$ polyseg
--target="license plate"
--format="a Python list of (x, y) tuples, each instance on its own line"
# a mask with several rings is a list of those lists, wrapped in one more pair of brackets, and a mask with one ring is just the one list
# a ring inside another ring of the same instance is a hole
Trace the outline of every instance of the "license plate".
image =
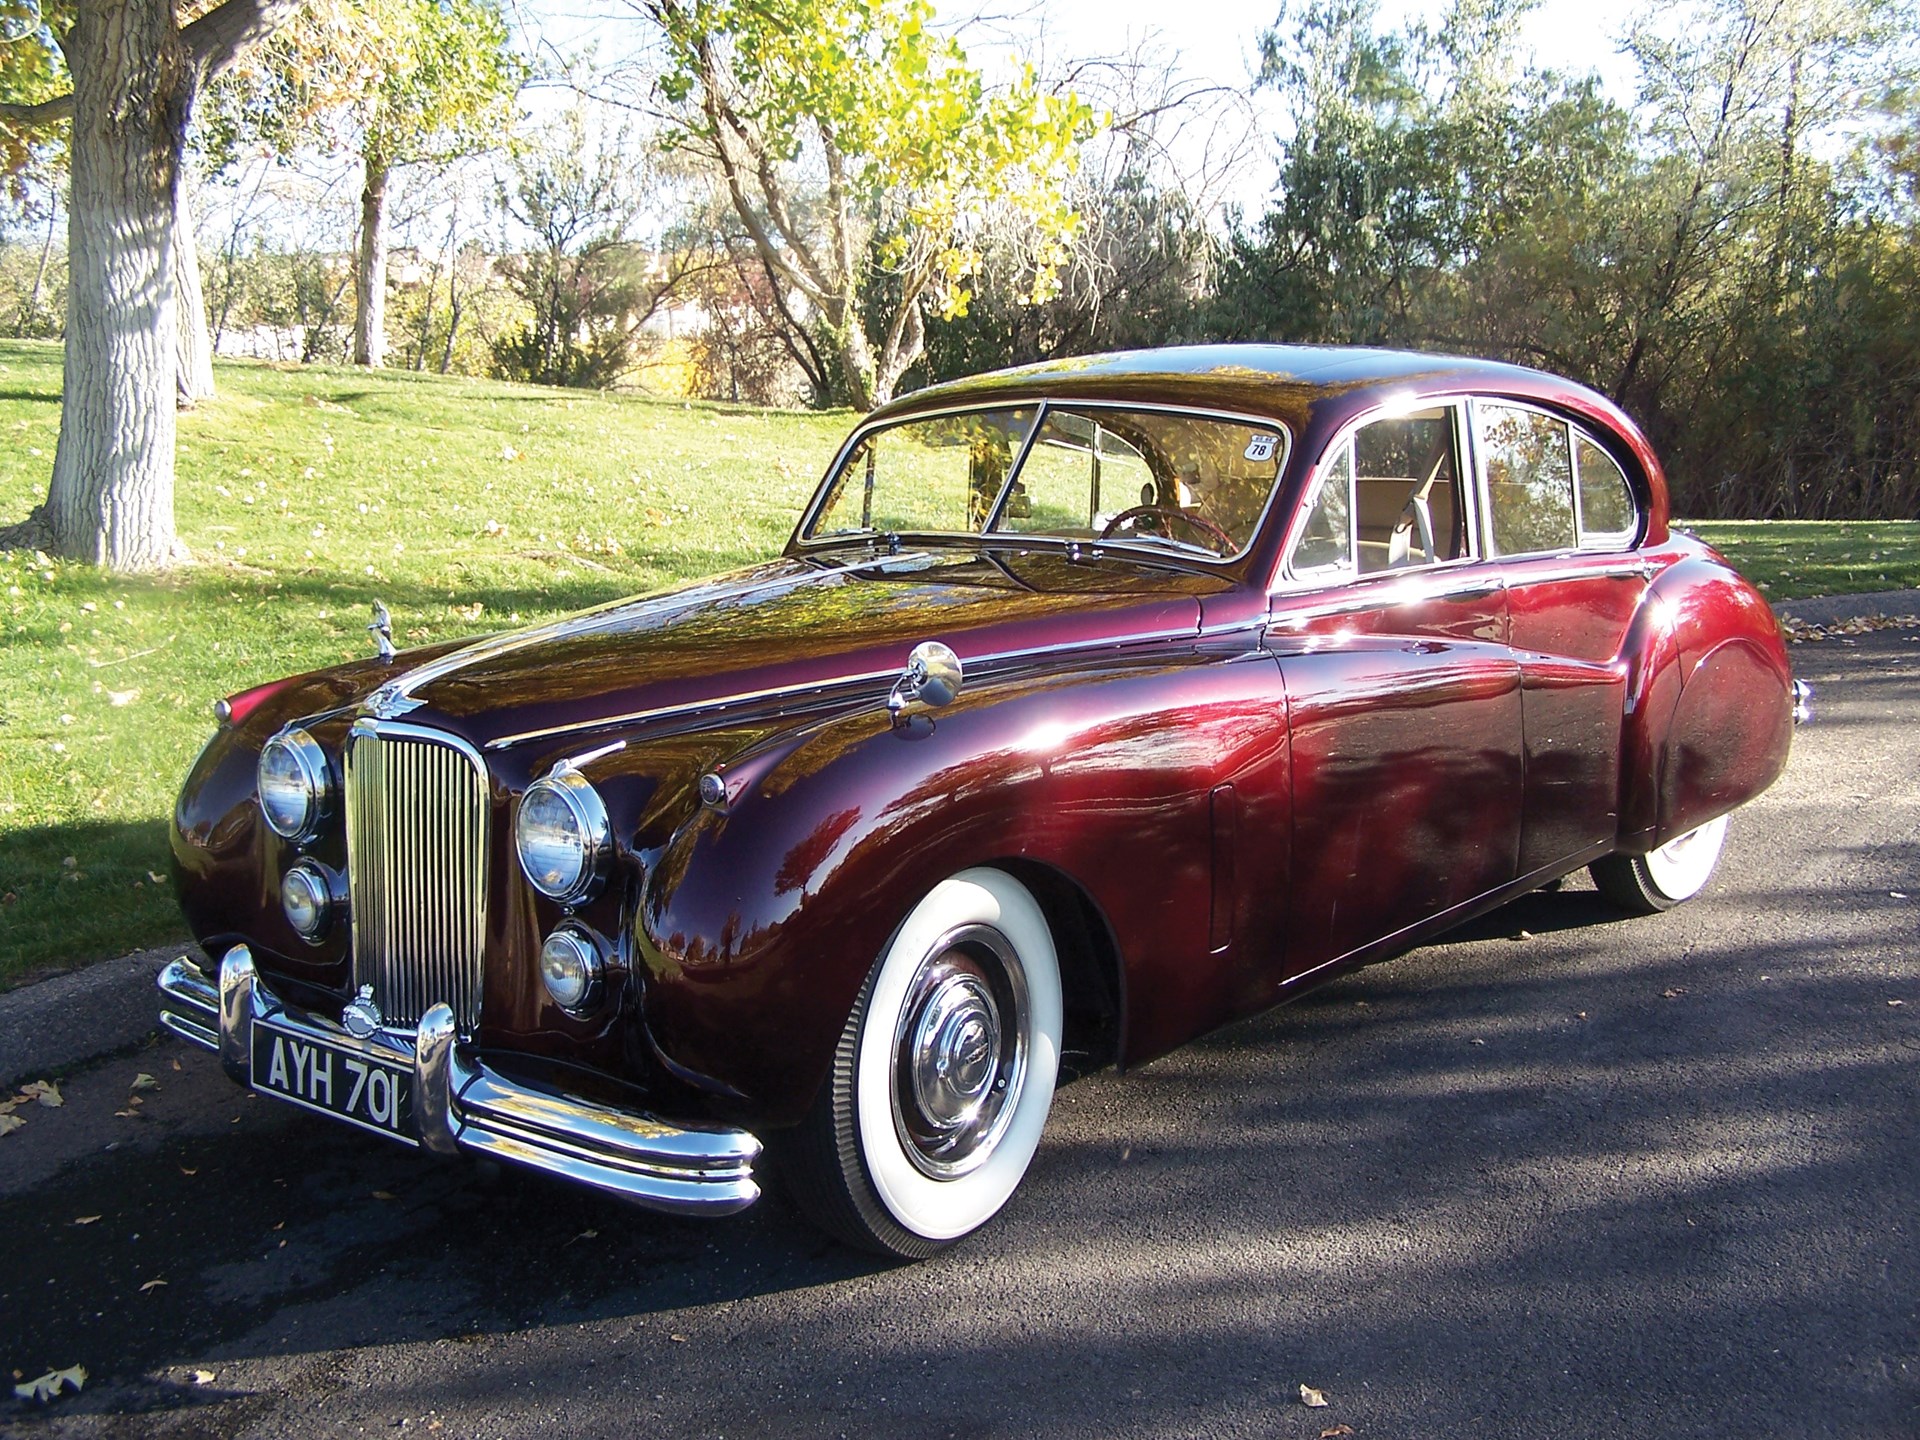
[(252, 1086), (259, 1092), (303, 1106), (407, 1144), (417, 1144), (413, 1114), (412, 1071), (309, 1036), (292, 1034), (274, 1028), (270, 1020), (256, 1018), (252, 1027)]

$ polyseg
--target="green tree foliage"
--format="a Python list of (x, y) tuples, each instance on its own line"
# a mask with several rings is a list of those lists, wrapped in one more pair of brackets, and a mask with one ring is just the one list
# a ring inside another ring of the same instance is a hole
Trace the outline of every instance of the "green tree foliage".
[(1215, 311), (1214, 330), (1273, 338), (1386, 343), (1499, 355), (1568, 373), (1611, 395), (1640, 419), (1667, 457), (1682, 511), (1699, 515), (1911, 515), (1920, 496), (1920, 441), (1910, 418), (1920, 402), (1920, 350), (1914, 349), (1914, 221), (1891, 205), (1906, 152), (1897, 133), (1861, 144), (1867, 102), (1911, 61), (1914, 13), (1880, 0), (1703, 0), (1647, 14), (1626, 38), (1643, 76), (1643, 95), (1631, 114), (1579, 83), (1520, 64), (1512, 0), (1461, 0), (1437, 31), (1380, 32), (1371, 0), (1320, 0), (1267, 37), (1265, 78), (1289, 97), (1295, 116), (1272, 209), (1233, 238)]
[[(37, 0), (0, 0), (0, 101), (31, 107), (68, 93), (71, 83), (49, 20)], [(17, 205), (26, 203), (33, 190), (58, 183), (63, 156), (63, 126), (0, 111), (0, 183), (4, 183), (8, 199)]]
[[(781, 300), (779, 309), (819, 333), (818, 343), (833, 359), (848, 398), (862, 409), (887, 397), (923, 349), (926, 314), (961, 315), (971, 299), (988, 223), (997, 215), (1019, 216), (1031, 241), (1030, 295), (1050, 294), (1076, 220), (1066, 189), (1074, 148), (1094, 127), (1091, 109), (1073, 96), (1047, 94), (1030, 71), (996, 90), (953, 39), (932, 30), (929, 0), (638, 0), (663, 33), (669, 58), (663, 90), (678, 126), (676, 141), (713, 167)], [(891, 296), (884, 306), (862, 304), (876, 288)]]
[(672, 297), (697, 261), (686, 250), (655, 252), (636, 242), (630, 234), (648, 198), (642, 176), (635, 172), (627, 136), (595, 137), (576, 108), (511, 157), (512, 179), (500, 190), (500, 205), (535, 243), (501, 262), (506, 282), (531, 308), (531, 318), (500, 336), (492, 345), (499, 373), (506, 377), (548, 384), (600, 388), (615, 384), (635, 367), (645, 322)]
[(1037, 302), (1021, 283), (1022, 236), (995, 234), (985, 246), (972, 297), (965, 313), (929, 322), (924, 369), (930, 381), (949, 379), (1005, 366), (1116, 349), (1147, 347), (1199, 338), (1215, 248), (1202, 213), (1180, 192), (1156, 185), (1136, 156), (1128, 156), (1112, 179), (1083, 177), (1070, 194), (1084, 224), (1059, 272), (1056, 292)]
[(516, 99), (528, 69), (516, 53), (498, 0), (337, 0), (331, 8), (309, 10), (221, 86), (203, 128), (214, 163), (225, 164), (243, 149), (258, 145), (284, 156), (310, 146), (356, 149), (363, 163), (360, 239), (357, 255), (354, 359), (363, 365), (384, 363), (388, 190), (394, 170), (403, 166), (443, 164), (500, 147), (514, 123)]

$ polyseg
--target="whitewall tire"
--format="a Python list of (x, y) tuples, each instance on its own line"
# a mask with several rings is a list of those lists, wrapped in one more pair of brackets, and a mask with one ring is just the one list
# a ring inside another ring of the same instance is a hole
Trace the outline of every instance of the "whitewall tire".
[(1662, 912), (1698, 894), (1708, 883), (1724, 847), (1728, 818), (1724, 815), (1679, 836), (1646, 855), (1610, 855), (1589, 867), (1598, 891), (1615, 904), (1634, 913), (1647, 914)]
[(921, 1259), (982, 1226), (1005, 1205), (1024, 1175), (1040, 1142), (1057, 1079), (1063, 1021), (1063, 996), (1056, 950), (1045, 916), (1029, 890), (1006, 872), (976, 867), (939, 882), (913, 909), (877, 960), (844, 1029), (831, 1073), (806, 1122), (793, 1134), (785, 1168), (791, 1196), (808, 1217), (846, 1242), (890, 1256)]

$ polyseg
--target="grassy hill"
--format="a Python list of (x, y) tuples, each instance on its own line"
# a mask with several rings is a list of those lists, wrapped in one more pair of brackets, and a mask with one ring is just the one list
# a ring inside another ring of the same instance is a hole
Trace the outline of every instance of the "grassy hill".
[[(848, 428), (849, 416), (775, 413), (399, 373), (221, 363), (218, 397), (180, 419), (177, 508), (181, 533), (199, 563), (165, 579), (125, 579), (20, 553), (0, 553), (0, 985), (32, 971), (185, 938), (165, 873), (165, 817), (188, 766), (213, 727), (210, 702), (255, 682), (371, 653), (365, 626), (373, 599), (387, 602), (401, 646), (531, 623), (609, 599), (765, 558), (783, 546), (796, 513)], [(61, 351), (53, 345), (0, 340), (0, 518), (19, 519), (44, 495), (58, 434)]]
[[(221, 363), (218, 397), (181, 419), (177, 502), (180, 531), (199, 563), (165, 579), (125, 579), (13, 552), (0, 560), (0, 986), (31, 972), (185, 938), (165, 876), (165, 817), (188, 765), (211, 729), (210, 702), (253, 683), (368, 653), (367, 612), (375, 597), (389, 604), (402, 646), (514, 626), (772, 555), (849, 424), (849, 416), (777, 413), (401, 373)], [(1699, 527), (1780, 597), (1920, 584), (1920, 546), (1914, 525)], [(58, 433), (61, 353), (55, 345), (0, 340), (0, 521), (20, 518), (44, 495)]]

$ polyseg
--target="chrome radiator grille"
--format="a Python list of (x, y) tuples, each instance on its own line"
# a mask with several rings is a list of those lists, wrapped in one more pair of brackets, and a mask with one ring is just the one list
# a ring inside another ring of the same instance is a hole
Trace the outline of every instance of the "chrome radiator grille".
[(354, 984), (369, 985), (388, 1025), (414, 1028), (425, 1010), (443, 1001), (451, 1006), (461, 1031), (470, 1033), (478, 1023), (485, 928), (485, 890), (489, 809), (485, 770), (477, 755), (447, 738), (419, 728), (362, 720), (356, 724), (348, 749), (344, 783)]

